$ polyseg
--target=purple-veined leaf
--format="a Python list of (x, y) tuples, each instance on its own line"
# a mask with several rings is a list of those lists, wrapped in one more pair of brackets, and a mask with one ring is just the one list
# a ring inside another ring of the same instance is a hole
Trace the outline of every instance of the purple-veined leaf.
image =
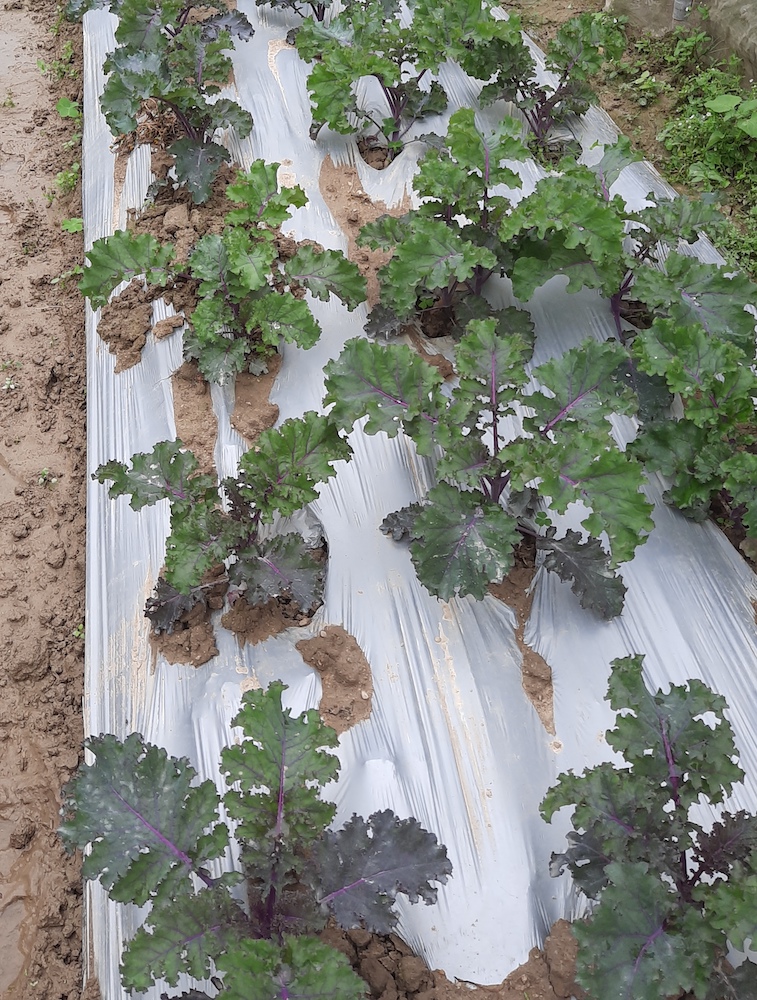
[(578, 532), (569, 529), (563, 538), (554, 538), (556, 528), (550, 528), (546, 537), (537, 537), (536, 542), (537, 549), (545, 553), (544, 565), (548, 570), (556, 573), (562, 580), (570, 583), (572, 591), (578, 597), (582, 607), (595, 612), (603, 619), (609, 620), (622, 613), (626, 590), (623, 580), (609, 567), (609, 559), (597, 538), (584, 540)]
[(179, 592), (189, 595), (201, 582), (206, 573), (225, 560), (233, 551), (238, 535), (238, 527), (216, 507), (198, 503), (172, 512), (171, 531), (166, 543), (166, 581)]
[(497, 267), (497, 258), (489, 249), (474, 244), (461, 237), (443, 221), (416, 216), (412, 231), (398, 246), (392, 258), (379, 272), (381, 287), (381, 303), (391, 308), (400, 316), (407, 316), (414, 310), (419, 286), (429, 290), (447, 289), (450, 284), (471, 279), (478, 267), (493, 270)]
[[(665, 787), (669, 796), (684, 807), (690, 806), (705, 794), (713, 804), (720, 802), (743, 777), (743, 770), (733, 762), (737, 755), (732, 730), (722, 716), (727, 704), (723, 697), (714, 693), (700, 680), (692, 679), (685, 685), (672, 685), (667, 693), (649, 691), (644, 682), (641, 655), (613, 661), (613, 669), (608, 687), (608, 701), (614, 710), (631, 709), (633, 714), (618, 715), (615, 727), (607, 732), (607, 742), (633, 766), (635, 774), (647, 779), (658, 788)], [(716, 726), (710, 726), (701, 718), (709, 713), (716, 715)]]
[(698, 867), (711, 876), (722, 875), (727, 876), (731, 867), (737, 863), (745, 863), (753, 852), (757, 851), (757, 817), (742, 810), (736, 813), (725, 813), (716, 821), (708, 832), (697, 834), (697, 857)]
[(439, 422), (439, 415), (446, 410), (446, 401), (440, 391), (442, 380), (440, 372), (404, 345), (380, 345), (361, 339), (347, 341), (339, 358), (328, 363), (325, 369), (326, 379), (325, 405), (334, 404), (329, 416), (342, 428), (351, 429), (358, 418), (369, 416), (363, 430), (370, 435), (383, 431), (393, 438), (402, 426), (414, 439), (422, 453), (429, 454), (433, 429)]
[(301, 418), (291, 418), (283, 422), (278, 428), (265, 431), (258, 438), (253, 449), (244, 454), (240, 462), (240, 484), (242, 496), (253, 501), (264, 522), (270, 522), (277, 512), (283, 516), (289, 516), (319, 496), (314, 486), (336, 475), (333, 463), (351, 458), (352, 449), (345, 439), (340, 436), (336, 424), (328, 417), (309, 411)]
[(613, 378), (614, 373), (627, 358), (627, 351), (615, 341), (599, 342), (587, 339), (582, 344), (539, 366), (533, 373), (535, 380), (550, 391), (552, 396), (539, 391), (525, 397), (526, 404), (535, 410), (535, 416), (526, 419), (523, 424), (532, 432), (544, 434), (552, 432), (559, 441), (567, 425), (575, 424), (610, 435), (611, 427), (608, 418), (614, 413), (631, 414), (635, 412), (636, 401), (633, 395), (623, 383)]
[[(506, 414), (515, 400), (517, 388), (523, 386), (527, 380), (525, 365), (532, 353), (531, 339), (528, 335), (533, 326), (528, 313), (512, 308), (497, 317), (470, 321), (456, 349), (454, 363), (461, 379), (453, 394), (455, 402), (464, 402), (473, 410), (486, 412), (485, 426), (491, 427), (493, 423)], [(523, 328), (526, 335), (522, 337), (519, 327)]]
[(399, 819), (390, 809), (372, 814), (367, 821), (355, 815), (341, 830), (327, 832), (320, 846), (318, 861), (319, 866), (318, 897), (323, 910), (333, 915), (339, 925), (346, 928), (364, 925), (367, 929), (380, 933), (390, 933), (396, 924), (396, 916), (391, 908), (399, 892), (414, 902), (422, 899), (427, 905), (435, 902), (438, 890), (431, 882), (445, 883), (452, 870), (446, 851), (433, 834), (423, 829), (416, 819)]
[(215, 960), (235, 942), (248, 933), (247, 921), (241, 906), (231, 898), (225, 886), (203, 889), (196, 893), (188, 890), (176, 893), (171, 899), (153, 907), (148, 919), (148, 927), (142, 926), (124, 948), (121, 967), (122, 983), (128, 990), (145, 991), (161, 978), (174, 987), (181, 972), (198, 979), (209, 977), (215, 970)]
[(145, 616), (150, 620), (154, 634), (166, 633), (171, 635), (175, 625), (184, 613), (190, 610), (199, 603), (206, 607), (208, 592), (213, 585), (201, 585), (192, 589), (189, 594), (182, 594), (172, 586), (161, 576), (158, 580), (153, 595), (147, 601), (145, 607)]
[(360, 273), (356, 265), (350, 261), (340, 252), (331, 250), (319, 251), (307, 244), (298, 248), (297, 253), (285, 264), (284, 271), (289, 279), (300, 283), (319, 299), (327, 301), (331, 294), (335, 294), (351, 311), (366, 298), (366, 280)]
[[(277, 681), (270, 684), (267, 690), (247, 691), (232, 725), (241, 726), (247, 739), (223, 750), (221, 768), (231, 788), (223, 798), (229, 813), (237, 822), (237, 835), (243, 839), (247, 863), (255, 873), (258, 890), (264, 899), (271, 886), (282, 894), (286, 887), (285, 875), (289, 870), (302, 871), (304, 863), (301, 852), (311, 850), (333, 818), (335, 806), (320, 799), (320, 788), (336, 777), (340, 766), (337, 758), (327, 751), (338, 744), (337, 734), (322, 722), (314, 709), (294, 718), (289, 709), (282, 708), (281, 695), (286, 686)], [(276, 914), (268, 914), (265, 919), (270, 923)], [(270, 925), (261, 930), (271, 933)]]
[(195, 784), (196, 772), (186, 759), (169, 757), (164, 749), (145, 743), (139, 734), (130, 734), (123, 743), (110, 734), (89, 739), (86, 745), (97, 758), (94, 764), (82, 767), (64, 791), (63, 821), (59, 833), (69, 849), (91, 847), (83, 862), (83, 877), (99, 879), (114, 900), (143, 904), (160, 893), (169, 894), (193, 872), (202, 875), (204, 863), (223, 854), (229, 839), (226, 827), (217, 820), (218, 794), (212, 781)]
[(485, 596), (489, 582), (500, 582), (512, 567), (514, 547), (520, 539), (516, 521), (498, 504), (486, 499), (480, 492), (461, 491), (446, 483), (440, 483), (429, 491), (427, 501), (414, 523), (411, 556), (420, 582), (433, 594), (444, 600), (469, 594), (480, 600)]
[(222, 165), (230, 161), (231, 157), (229, 151), (218, 143), (206, 140), (196, 140), (189, 137), (184, 137), (172, 143), (167, 151), (175, 157), (175, 169), (178, 182), (186, 186), (190, 192), (194, 203), (199, 204), (208, 200), (212, 191), (212, 185)]
[(641, 368), (650, 374), (664, 376), (670, 391), (680, 394), (687, 419), (699, 426), (715, 423), (720, 433), (726, 421), (732, 425), (749, 421), (754, 413), (753, 395), (757, 394), (757, 379), (749, 366), (749, 358), (734, 344), (709, 334), (697, 323), (685, 325), (657, 317), (649, 329), (643, 331), (634, 339), (633, 352)]
[(718, 268), (672, 251), (666, 259), (664, 273), (652, 267), (637, 268), (633, 290), (633, 295), (662, 315), (666, 315), (682, 326), (699, 323), (710, 335), (721, 337), (734, 343), (748, 354), (750, 358), (754, 356), (755, 316), (743, 307), (757, 303), (757, 288), (743, 273), (727, 277), (728, 267)]
[(603, 891), (601, 903), (588, 921), (573, 924), (573, 932), (579, 943), (578, 982), (592, 994), (605, 1000), (660, 1000), (665, 997), (676, 996), (697, 986), (705, 986), (714, 956), (714, 949), (707, 955), (701, 944), (695, 950), (684, 936), (668, 926), (677, 914), (677, 896), (647, 864), (611, 863), (605, 870), (611, 884)]
[(606, 531), (610, 540), (611, 568), (631, 559), (635, 550), (653, 529), (652, 506), (641, 491), (644, 481), (643, 469), (634, 458), (613, 448), (610, 444), (604, 445), (602, 439), (587, 433), (584, 427), (577, 426), (564, 444), (553, 444), (545, 438), (516, 441), (502, 449), (498, 458), (511, 470), (513, 486), (519, 490), (535, 479), (541, 479), (540, 494), (550, 496), (552, 508), (562, 514), (573, 501), (581, 500), (593, 511), (580, 524), (597, 539)]
[(113, 461), (101, 465), (91, 477), (102, 483), (110, 480), (109, 495), (111, 499), (124, 495), (131, 495), (130, 506), (136, 511), (167, 498), (174, 504), (193, 504), (207, 499), (215, 484), (213, 478), (204, 474), (197, 474), (198, 462), (194, 455), (185, 449), (180, 440), (159, 442), (150, 453), (137, 453), (131, 457), (131, 468), (121, 462)]
[(271, 941), (247, 940), (236, 943), (219, 959), (219, 967), (223, 972), (223, 996), (229, 1000), (364, 1000), (368, 986), (352, 969), (345, 955), (314, 937), (286, 935), (280, 946)]
[(236, 552), (237, 560), (230, 569), (230, 579), (233, 583), (245, 585), (245, 599), (252, 605), (263, 604), (274, 597), (289, 593), (305, 613), (321, 603), (325, 576), (325, 564), (316, 560), (312, 549), (299, 534), (289, 533)]

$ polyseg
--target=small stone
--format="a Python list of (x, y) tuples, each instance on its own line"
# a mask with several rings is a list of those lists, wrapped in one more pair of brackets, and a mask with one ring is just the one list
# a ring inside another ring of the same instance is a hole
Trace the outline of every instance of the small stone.
[(403, 956), (398, 963), (397, 982), (399, 986), (409, 992), (417, 992), (424, 986), (430, 985), (430, 975), (427, 966), (420, 958), (413, 956)]
[(66, 558), (66, 551), (62, 544), (58, 545), (52, 546), (45, 558), (46, 563), (53, 569), (59, 569), (64, 565)]
[(376, 958), (364, 958), (360, 963), (359, 972), (362, 977), (370, 985), (373, 996), (377, 998), (381, 996), (388, 986), (393, 985), (392, 977)]
[(163, 221), (163, 228), (166, 233), (173, 234), (182, 229), (188, 228), (190, 224), (188, 208), (185, 204), (172, 205), (166, 212)]
[(14, 830), (11, 834), (9, 840), (10, 847), (16, 850), (23, 850), (32, 840), (36, 832), (36, 826), (30, 819), (24, 819), (19, 822)]
[(357, 948), (362, 949), (366, 947), (370, 943), (372, 934), (363, 928), (354, 928), (347, 931), (347, 935), (352, 942)]
[(365, 700), (369, 700), (370, 696), (369, 692), (365, 691), (366, 690), (361, 690), (360, 695), (361, 699)]

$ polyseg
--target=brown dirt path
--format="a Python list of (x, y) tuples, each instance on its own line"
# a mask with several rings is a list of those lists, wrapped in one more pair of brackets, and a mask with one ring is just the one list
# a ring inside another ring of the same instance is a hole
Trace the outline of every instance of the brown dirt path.
[(55, 176), (81, 158), (73, 121), (61, 119), (54, 106), (61, 95), (77, 101), (81, 88), (80, 30), (62, 24), (53, 35), (57, 14), (53, 0), (7, 0), (0, 11), (0, 553), (0, 909), (0, 996), (5, 1000), (78, 1000), (81, 996), (81, 897), (79, 861), (67, 858), (56, 836), (61, 785), (71, 776), (80, 758), (84, 603), (85, 366), (82, 301), (75, 289), (49, 281), (81, 261), (81, 235), (63, 233), (60, 220), (81, 214), (79, 187), (63, 196), (56, 187)]

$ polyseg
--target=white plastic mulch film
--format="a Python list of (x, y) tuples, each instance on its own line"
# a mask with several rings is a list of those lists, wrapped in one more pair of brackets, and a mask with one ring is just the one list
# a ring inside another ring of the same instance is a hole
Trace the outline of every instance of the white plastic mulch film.
[[(431, 469), (406, 440), (352, 434), (355, 456), (322, 491), (314, 512), (323, 524), (330, 550), (325, 602), (310, 626), (241, 650), (232, 634), (217, 628), (219, 655), (200, 669), (154, 661), (143, 607), (162, 565), (168, 524), (167, 504), (132, 512), (125, 498), (109, 501), (105, 486), (89, 483), (86, 727), (91, 734), (142, 732), (147, 739), (191, 759), (203, 777), (214, 776), (240, 697), (240, 686), (284, 679), (289, 706), (298, 711), (318, 704), (321, 683), (293, 645), (328, 624), (340, 624), (358, 640), (371, 665), (375, 690), (371, 717), (341, 737), (337, 821), (390, 806), (401, 816), (414, 815), (446, 845), (455, 870), (435, 906), (402, 906), (399, 932), (430, 966), (475, 984), (498, 983), (540, 943), (553, 920), (574, 912), (568, 877), (550, 879), (549, 855), (564, 846), (565, 816), (547, 826), (538, 815), (539, 802), (560, 771), (594, 764), (609, 756), (603, 735), (613, 718), (603, 698), (613, 657), (644, 652), (649, 677), (657, 685), (698, 676), (726, 696), (748, 780), (736, 805), (754, 808), (757, 765), (755, 669), (757, 638), (751, 599), (757, 592), (754, 575), (713, 524), (695, 525), (661, 504), (662, 485), (650, 482), (657, 528), (622, 572), (629, 590), (624, 615), (606, 624), (580, 608), (568, 585), (540, 570), (526, 639), (553, 669), (556, 736), (548, 735), (523, 691), (512, 611), (494, 599), (438, 601), (418, 583), (406, 549), (383, 536), (378, 527), (385, 514), (424, 495)], [(235, 97), (255, 117), (252, 137), (231, 151), (245, 164), (258, 157), (282, 163), (282, 182), (302, 184), (310, 203), (293, 215), (292, 233), (346, 251), (347, 243), (318, 189), (324, 157), (355, 166), (367, 194), (395, 205), (408, 190), (420, 147), (411, 145), (385, 172), (364, 165), (353, 137), (308, 138), (311, 117), (305, 83), (308, 68), (284, 39), (295, 18), (245, 1), (240, 6), (257, 27), (253, 40), (235, 43)], [(175, 437), (170, 374), (182, 363), (180, 334), (158, 343), (149, 337), (140, 364), (115, 376), (115, 360), (96, 333), (96, 316), (87, 308), (89, 470)], [(148, 149), (132, 153), (124, 186), (116, 191), (111, 137), (99, 109), (103, 58), (114, 45), (115, 17), (95, 11), (85, 17), (84, 215), (87, 244), (125, 226), (127, 209), (141, 206), (150, 178)], [(309, 352), (288, 346), (272, 397), (284, 419), (321, 406), (324, 366), (350, 337), (362, 334), (365, 306), (350, 314), (337, 302), (311, 302), (324, 334)], [(559, 277), (537, 292), (529, 306), (538, 332), (535, 364), (589, 336), (602, 341), (614, 332), (609, 307), (593, 293), (567, 294)], [(126, 997), (119, 980), (120, 948), (140, 923), (137, 908), (112, 905), (97, 885), (89, 887), (88, 931), (103, 1000)], [(212, 390), (219, 426), (216, 456), (220, 476), (234, 473), (245, 443), (230, 427), (231, 390)], [(627, 167), (614, 189), (636, 208), (650, 191), (671, 193), (655, 171), (644, 163)], [(601, 155), (594, 142), (613, 143), (617, 132), (607, 116), (593, 108), (575, 128), (589, 159)], [(454, 108), (475, 102), (478, 87), (452, 65), (441, 75)], [(531, 163), (521, 168), (527, 192), (543, 172)], [(702, 240), (695, 249), (704, 260), (720, 259)]]

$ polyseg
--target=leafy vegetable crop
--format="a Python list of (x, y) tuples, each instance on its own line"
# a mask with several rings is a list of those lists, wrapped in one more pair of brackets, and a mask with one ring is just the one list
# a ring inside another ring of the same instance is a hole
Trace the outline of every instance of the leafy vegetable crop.
[[(317, 497), (316, 485), (334, 476), (334, 462), (350, 458), (351, 448), (328, 419), (310, 411), (301, 418), (289, 418), (278, 428), (264, 431), (241, 460), (238, 477), (223, 480), (220, 491), (214, 478), (198, 471), (197, 459), (177, 441), (158, 442), (152, 452), (133, 455), (130, 467), (115, 460), (100, 466), (92, 476), (102, 483), (110, 482), (110, 498), (128, 495), (134, 511), (167, 499), (171, 509), (171, 529), (166, 545), (166, 568), (145, 608), (156, 632), (171, 631), (181, 615), (198, 603), (206, 604), (209, 592), (225, 582), (232, 598), (242, 593), (250, 605), (264, 604), (272, 598), (290, 595), (304, 611), (320, 604), (326, 568), (313, 547), (296, 531), (273, 532), (265, 527), (290, 516)], [(224, 561), (228, 564), (227, 576), (206, 581), (206, 575)]]
[[(437, 883), (445, 883), (452, 869), (444, 847), (414, 819), (400, 819), (388, 809), (364, 819), (354, 815), (340, 830), (328, 830), (336, 808), (320, 797), (322, 788), (337, 777), (340, 763), (329, 751), (339, 740), (313, 709), (296, 718), (280, 704), (285, 685), (274, 681), (266, 691), (247, 691), (233, 725), (241, 728), (244, 738), (222, 750), (220, 768), (227, 790), (220, 796), (213, 781), (196, 782), (196, 773), (186, 758), (175, 758), (133, 733), (122, 742), (108, 734), (86, 741), (96, 763), (83, 767), (65, 790), (61, 836), (69, 849), (92, 847), (83, 862), (84, 876), (99, 880), (114, 901), (151, 905), (145, 923), (123, 950), (121, 976), (125, 989), (143, 991), (162, 978), (174, 987), (181, 972), (197, 979), (213, 976), (224, 999), (239, 1000), (328, 996), (340, 1000), (360, 1000), (368, 989), (342, 954), (316, 937), (330, 916), (343, 928), (362, 927), (387, 934), (397, 925), (392, 906), (399, 893), (430, 905), (437, 900)], [(227, 857), (231, 834), (239, 844), (242, 872), (220, 874), (220, 859)], [(243, 904), (231, 888), (242, 883), (247, 894)], [(192, 998), (210, 1000), (208, 993), (193, 990)]]
[[(615, 373), (626, 357), (620, 345), (590, 342), (538, 367), (533, 374), (544, 390), (535, 392), (524, 367), (531, 353), (530, 326), (517, 309), (494, 318), (471, 320), (457, 346), (456, 363), (459, 381), (449, 394), (443, 391), (440, 372), (402, 345), (384, 346), (361, 340), (348, 341), (340, 358), (326, 366), (326, 404), (334, 404), (330, 416), (340, 427), (349, 428), (366, 414), (365, 433), (396, 435), (402, 428), (423, 456), (442, 452), (437, 467), (438, 482), (421, 504), (405, 509), (384, 523), (396, 538), (410, 536), (410, 552), (420, 580), (428, 590), (446, 600), (457, 593), (483, 599), (489, 582), (501, 581), (513, 564), (513, 551), (523, 533), (537, 535), (537, 526), (551, 523), (546, 511), (536, 512), (529, 487), (538, 482), (537, 491), (552, 511), (564, 512), (571, 503), (581, 500), (592, 510), (581, 523), (592, 539), (585, 543), (576, 530), (557, 540), (554, 529), (536, 542), (547, 554), (547, 566), (570, 581), (584, 604), (609, 619), (622, 609), (624, 586), (612, 569), (630, 558), (652, 527), (651, 506), (642, 494), (643, 470), (634, 457), (616, 446), (611, 435), (610, 413), (633, 413), (634, 397)], [(506, 433), (504, 420), (527, 412), (514, 435)], [(598, 540), (606, 532), (612, 554), (606, 555)]]
[(220, 384), (246, 368), (256, 374), (265, 370), (265, 357), (283, 340), (309, 349), (320, 337), (320, 328), (304, 297), (305, 290), (325, 301), (333, 293), (352, 309), (365, 299), (365, 280), (342, 253), (281, 238), (279, 227), (289, 217), (291, 208), (306, 205), (306, 197), (300, 186), (278, 189), (277, 165), (258, 160), (225, 189), (228, 199), (239, 206), (228, 213), (222, 235), (211, 234), (200, 239), (186, 266), (173, 264), (173, 246), (159, 244), (151, 235), (120, 232), (96, 242), (86, 256), (89, 263), (78, 287), (95, 308), (104, 305), (117, 285), (143, 273), (157, 298), (181, 279), (194, 282), (199, 302), (187, 318), (191, 328), (184, 340), (186, 358), (196, 359), (205, 378)]
[(732, 730), (725, 717), (726, 701), (697, 679), (654, 693), (644, 684), (641, 655), (614, 660), (607, 698), (618, 713), (615, 728), (606, 732), (607, 743), (624, 759), (624, 768), (606, 762), (578, 776), (564, 773), (542, 802), (542, 814), (548, 822), (562, 806), (575, 806), (566, 852), (553, 856), (551, 870), (555, 877), (568, 868), (578, 889), (597, 902), (588, 918), (573, 925), (579, 945), (577, 980), (594, 1000), (650, 1000), (691, 994), (699, 1000), (734, 1000), (753, 996), (757, 987), (757, 967), (749, 961), (734, 971), (725, 960), (728, 942), (741, 949), (757, 932), (757, 817), (743, 812), (722, 812), (707, 831), (694, 808), (703, 801), (719, 808), (745, 774), (738, 765)]
[(469, 55), (461, 61), (464, 69), (477, 79), (491, 79), (482, 90), (480, 101), (483, 106), (501, 99), (514, 103), (522, 112), (532, 133), (533, 146), (538, 153), (543, 153), (550, 143), (555, 127), (563, 123), (570, 114), (584, 114), (595, 97), (588, 80), (598, 73), (605, 61), (617, 60), (626, 46), (620, 18), (605, 13), (584, 13), (570, 19), (561, 26), (546, 49), (546, 68), (555, 78), (554, 82), (537, 80), (535, 62), (519, 33), (500, 35), (487, 44), (479, 47), (473, 46)]
[(101, 108), (114, 136), (135, 132), (145, 101), (152, 100), (172, 119), (179, 137), (170, 142), (166, 150), (173, 156), (177, 182), (188, 187), (196, 204), (206, 201), (220, 166), (231, 159), (228, 150), (213, 138), (218, 130), (233, 127), (241, 140), (250, 134), (253, 124), (251, 116), (231, 99), (218, 97), (231, 72), (231, 61), (226, 53), (234, 39), (250, 39), (254, 31), (246, 16), (222, 2), (212, 5), (210, 17), (193, 16), (209, 8), (181, 0), (76, 0), (69, 0), (66, 11), (70, 18), (80, 17), (88, 10), (107, 6), (120, 18), (116, 31), (117, 49), (106, 58), (103, 68), (109, 76), (101, 97)]
[[(414, 123), (445, 110), (448, 96), (435, 76), (444, 60), (455, 60), (478, 79), (487, 79), (493, 74), (496, 57), (494, 42), (522, 45), (518, 19), (496, 20), (483, 0), (416, 0), (411, 4), (412, 24), (403, 26), (399, 0), (352, 1), (326, 25), (308, 18), (297, 31), (296, 44), (303, 59), (316, 61), (307, 80), (312, 99), (314, 122), (310, 133), (315, 137), (324, 124), (342, 134), (365, 130), (371, 142), (397, 152), (402, 148), (403, 139)], [(377, 83), (381, 96), (378, 105), (357, 86), (362, 78), (371, 78)], [(474, 63), (470, 53), (481, 48), (490, 54), (488, 60), (482, 56)]]
[[(568, 158), (514, 206), (498, 191), (521, 186), (509, 164), (524, 159), (527, 152), (506, 120), (493, 134), (478, 130), (472, 110), (453, 114), (443, 147), (424, 156), (414, 183), (422, 204), (401, 218), (383, 217), (362, 229), (359, 242), (394, 253), (379, 271), (380, 299), (365, 328), (373, 336), (390, 337), (416, 321), (429, 333), (447, 333), (458, 339), (457, 365), (460, 382), (446, 404), (429, 397), (430, 373), (394, 350), (350, 347), (326, 388), (345, 427), (376, 407), (389, 414), (388, 393), (399, 407), (381, 423), (371, 419), (365, 429), (396, 432), (401, 424), (426, 455), (444, 449), (437, 475), (463, 492), (458, 504), (477, 504), (483, 497), (497, 505), (508, 492), (533, 484), (556, 512), (580, 498), (594, 513), (582, 524), (594, 538), (609, 534), (612, 563), (604, 562), (597, 542), (582, 552), (575, 532), (569, 533), (570, 553), (562, 552), (553, 527), (537, 544), (547, 550), (546, 565), (572, 581), (583, 602), (609, 618), (622, 608), (622, 586), (609, 569), (630, 557), (652, 523), (639, 491), (643, 480), (637, 460), (671, 478), (667, 498), (695, 518), (705, 517), (715, 502), (747, 535), (757, 531), (754, 399), (757, 387), (753, 371), (756, 288), (748, 279), (678, 252), (723, 220), (710, 202), (660, 199), (634, 213), (610, 189), (634, 156), (625, 140), (608, 149), (591, 169)], [(527, 302), (538, 288), (559, 274), (567, 279), (567, 292), (593, 288), (607, 298), (618, 340), (601, 346), (591, 339), (533, 372), (528, 365), (533, 328), (528, 313), (512, 308), (496, 309), (485, 295), (490, 277), (509, 276), (515, 297)], [(432, 551), (455, 542), (420, 533), (412, 544), (420, 579), (434, 594), (483, 593), (487, 582), (506, 573), (515, 536), (493, 531), (490, 546), (466, 534), (480, 564), (461, 575), (447, 569), (444, 583), (424, 569)], [(467, 350), (488, 323), (491, 367), (480, 366), (479, 407), (456, 408), (458, 397), (470, 392)], [(637, 439), (625, 454), (607, 443), (611, 414), (636, 417)], [(524, 412), (530, 415), (505, 435), (503, 418)], [(626, 525), (625, 542), (611, 523), (616, 517)], [(467, 533), (469, 524), (458, 509), (458, 530)], [(450, 455), (479, 456), (472, 466)], [(519, 531), (535, 529), (519, 515)], [(506, 356), (508, 393), (500, 363)], [(533, 377), (543, 389), (526, 388)], [(671, 409), (676, 395), (683, 411)]]

